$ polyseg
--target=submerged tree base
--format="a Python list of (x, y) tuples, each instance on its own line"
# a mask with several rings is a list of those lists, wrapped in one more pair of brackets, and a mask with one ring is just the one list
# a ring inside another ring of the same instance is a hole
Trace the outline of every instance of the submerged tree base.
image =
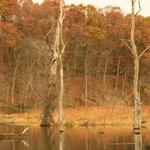
[(25, 138), (26, 136), (26, 134), (25, 134), (29, 129), (29, 127), (28, 127), (24, 129), (22, 133), (18, 134), (0, 134), (0, 140), (15, 140), (13, 139), (21, 140)]
[(135, 126), (134, 130), (134, 134), (141, 134), (141, 128), (136, 128)]
[(48, 127), (55, 126), (57, 124), (53, 122), (55, 121), (54, 120), (49, 122), (44, 122), (40, 123), (40, 127)]
[(59, 132), (61, 132), (59, 133), (64, 132), (64, 127), (59, 127)]

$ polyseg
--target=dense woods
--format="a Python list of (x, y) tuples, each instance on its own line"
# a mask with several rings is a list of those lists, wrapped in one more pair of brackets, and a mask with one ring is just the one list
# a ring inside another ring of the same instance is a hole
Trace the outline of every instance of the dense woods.
[[(121, 8), (113, 6), (98, 9), (91, 5), (64, 5), (62, 19), (63, 23), (62, 30), (58, 32), (57, 27), (59, 26), (58, 17), (60, 12), (59, 1), (49, 0), (45, 0), (41, 5), (33, 3), (32, 0), (23, 0), (18, 2), (15, 0), (0, 0), (0, 86), (0, 103), (1, 111), (6, 113), (23, 112), (29, 109), (36, 109), (45, 105), (45, 100), (51, 103), (47, 106), (52, 113), (58, 106), (58, 100), (60, 88), (60, 73), (59, 69), (63, 66), (64, 76), (64, 91), (63, 102), (65, 107), (89, 106), (106, 105), (113, 105), (130, 106), (134, 105), (133, 96), (134, 63), (133, 60), (134, 55), (132, 55), (128, 46), (130, 44), (131, 18), (132, 14), (125, 15)], [(142, 105), (149, 104), (150, 94), (150, 51), (146, 51), (140, 59), (140, 75), (138, 87)], [(137, 54), (139, 57), (143, 50), (147, 48), (150, 44), (150, 17), (144, 17), (136, 14), (135, 19), (135, 41), (137, 48)], [(57, 33), (61, 36), (58, 44), (56, 40)], [(52, 69), (51, 65), (57, 62), (57, 67)], [(57, 49), (61, 49), (61, 54), (61, 58)], [(53, 51), (55, 48), (58, 53)], [(53, 72), (56, 76), (52, 77)]]

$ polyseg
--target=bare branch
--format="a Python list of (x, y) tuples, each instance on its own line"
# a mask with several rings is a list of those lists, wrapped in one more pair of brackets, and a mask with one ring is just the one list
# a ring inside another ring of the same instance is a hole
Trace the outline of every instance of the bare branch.
[(31, 128), (28, 127), (26, 128), (25, 128), (21, 134), (22, 135), (23, 135)]
[(138, 3), (139, 9), (135, 15), (136, 17), (138, 15), (141, 10), (141, 5), (140, 0), (138, 0)]
[(42, 45), (42, 47), (39, 47), (31, 38), (26, 35), (21, 31), (21, 32), (23, 35), (32, 45), (33, 46), (37, 49), (39, 50), (39, 54), (49, 56), (49, 53), (45, 51), (44, 52), (45, 44)]
[(38, 93), (40, 92), (35, 92), (38, 90), (34, 91), (36, 90), (34, 89), (32, 84), (32, 80), (31, 78), (29, 82), (31, 83), (29, 83), (32, 90), (37, 98), (39, 98), (39, 99), (43, 97)]
[(53, 22), (51, 27), (47, 33), (46, 34), (44, 38), (44, 40), (47, 44), (48, 46), (47, 38), (48, 40), (48, 37), (52, 30), (54, 26), (54, 20), (52, 20)]
[(140, 59), (146, 51), (150, 49), (150, 46), (149, 46), (144, 50), (143, 51), (139, 56), (138, 58)]
[(120, 39), (128, 48), (131, 52), (134, 56), (134, 52), (127, 42), (126, 42), (122, 39)]

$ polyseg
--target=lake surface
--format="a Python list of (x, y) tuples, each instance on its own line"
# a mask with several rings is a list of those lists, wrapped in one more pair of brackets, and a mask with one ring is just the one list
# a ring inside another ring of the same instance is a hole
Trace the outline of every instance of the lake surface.
[[(31, 128), (30, 128), (27, 134), (29, 134), (25, 138), (20, 140), (18, 139), (4, 139), (0, 140), (0, 150), (150, 150), (150, 133), (148, 129), (143, 129), (142, 134), (143, 135), (134, 135), (132, 131), (132, 128), (126, 127), (92, 127), (86, 128), (82, 127), (65, 129), (64, 133), (59, 134), (58, 130), (54, 128), (47, 128), (33, 127)], [(2, 125), (0, 125), (0, 130), (1, 134), (6, 133), (21, 133), (26, 126), (3, 125)]]

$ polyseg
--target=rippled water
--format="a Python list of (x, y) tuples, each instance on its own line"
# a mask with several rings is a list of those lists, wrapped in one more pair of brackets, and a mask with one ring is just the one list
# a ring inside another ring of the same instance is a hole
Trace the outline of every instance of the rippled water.
[[(33, 127), (31, 128), (30, 128), (27, 134), (29, 134), (23, 139), (1, 139), (0, 142), (0, 150), (142, 150), (140, 149), (146, 150), (150, 150), (150, 133), (147, 132), (150, 130), (145, 129), (143, 130), (143, 134), (141, 135), (134, 135), (131, 128), (125, 127), (94, 127), (86, 128), (82, 127), (66, 129), (64, 133), (59, 134), (58, 130), (54, 128), (47, 128)], [(4, 125), (0, 125), (0, 130), (1, 134), (6, 133), (21, 133), (25, 127), (25, 126)]]

